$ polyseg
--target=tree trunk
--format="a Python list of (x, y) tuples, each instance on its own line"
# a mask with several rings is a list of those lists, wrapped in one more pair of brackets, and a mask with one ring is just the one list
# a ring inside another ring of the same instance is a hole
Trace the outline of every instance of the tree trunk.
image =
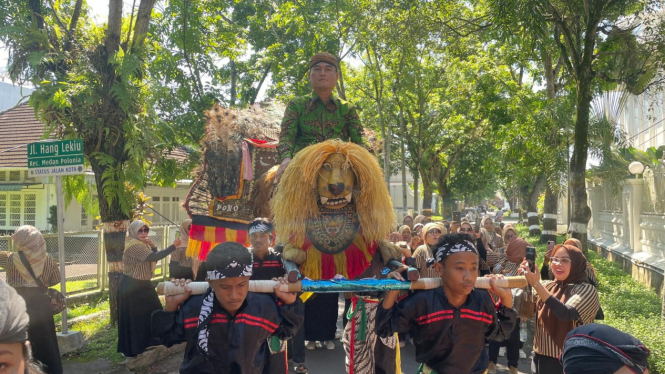
[(539, 242), (544, 244), (548, 241), (556, 241), (557, 220), (558, 200), (557, 196), (547, 183), (546, 188), (544, 205), (543, 230)]
[(423, 182), (423, 203), (422, 210), (431, 208), (432, 191), (432, 187), (431, 185), (432, 183), (428, 175), (421, 173)]
[(110, 205), (104, 197), (104, 189), (102, 176), (106, 167), (99, 165), (94, 158), (88, 158), (95, 176), (96, 187), (97, 189), (100, 216), (102, 223), (104, 245), (108, 266), (109, 288), (110, 316), (112, 325), (117, 322), (117, 302), (119, 281), (123, 273), (123, 257), (126, 233), (129, 222), (129, 218), (123, 213), (117, 198), (113, 200)]
[(231, 81), (230, 92), (229, 105), (230, 107), (234, 107), (236, 103), (237, 92), (237, 76), (236, 65), (235, 61), (231, 58), (230, 65), (230, 69)]
[(583, 245), (583, 249), (586, 254), (587, 250), (587, 225), (591, 217), (591, 211), (587, 204), (587, 197), (585, 180), (588, 149), (588, 134), (590, 103), (592, 99), (591, 87), (592, 75), (591, 63), (589, 59), (588, 63), (581, 67), (578, 75), (577, 94), (577, 109), (574, 133), (574, 143), (573, 154), (570, 163), (570, 186), (572, 211), (570, 212), (571, 216), (571, 222), (569, 228), (569, 232), (573, 238), (580, 240)]
[(406, 133), (406, 128), (403, 114), (400, 110), (400, 117), (399, 117), (401, 133), (400, 140), (401, 167), (402, 181), (402, 214), (404, 217), (407, 213), (407, 190), (408, 186), (406, 182), (406, 163), (404, 134)]
[(414, 214), (418, 215), (417, 214), (419, 207), (419, 174), (415, 172), (414, 179), (414, 209)]
[(539, 177), (536, 182), (533, 188), (525, 198), (524, 204), (526, 209), (527, 225), (529, 228), (529, 236), (536, 236), (541, 235), (540, 223), (537, 208), (537, 204), (545, 182), (545, 177)]
[(250, 101), (248, 102), (253, 105), (256, 101), (258, 95), (270, 71), (272, 64), (273, 63), (269, 63), (264, 72), (259, 82), (256, 90), (252, 96)]
[[(539, 241), (541, 244), (550, 241), (556, 241), (557, 219), (558, 199), (555, 193), (551, 188), (549, 183), (546, 182), (543, 223), (543, 231)], [(545, 49), (543, 55), (544, 55), (543, 62), (545, 73), (548, 100), (554, 100), (556, 97), (556, 93), (555, 76), (551, 53)], [(557, 144), (557, 128), (552, 128), (551, 140), (552, 144)]]

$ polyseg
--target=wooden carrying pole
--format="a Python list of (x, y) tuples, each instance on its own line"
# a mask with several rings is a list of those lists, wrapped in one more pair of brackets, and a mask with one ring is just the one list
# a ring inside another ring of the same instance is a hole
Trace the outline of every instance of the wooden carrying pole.
[[(324, 293), (353, 292), (367, 292), (397, 290), (418, 290), (431, 289), (441, 286), (441, 280), (437, 278), (422, 278), (415, 281), (404, 282), (391, 279), (379, 280), (373, 279), (336, 281), (332, 280), (320, 280), (316, 281), (306, 280), (281, 285), (280, 290), (284, 292), (307, 292)], [(261, 293), (271, 293), (279, 282), (268, 280), (250, 280), (249, 291)], [(522, 288), (528, 284), (524, 276), (517, 276), (496, 279), (497, 286), (505, 288)], [(184, 287), (175, 285), (171, 282), (160, 282), (157, 287), (158, 294), (167, 296), (185, 293)], [(209, 287), (207, 282), (192, 282), (187, 285), (191, 288), (193, 294), (204, 294)], [(475, 288), (490, 289), (490, 278), (480, 277), (476, 279)]]

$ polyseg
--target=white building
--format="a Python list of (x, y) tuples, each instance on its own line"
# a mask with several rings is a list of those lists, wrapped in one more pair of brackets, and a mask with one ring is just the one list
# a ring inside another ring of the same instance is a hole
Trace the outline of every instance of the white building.
[[(403, 188), (401, 171), (390, 177), (389, 191), (393, 205), (393, 208), (397, 222), (401, 223), (403, 216), (403, 196), (402, 194)], [(413, 186), (414, 178), (407, 169), (406, 175), (407, 191), (407, 200), (406, 211), (411, 213), (414, 209), (414, 190), (408, 186)], [(418, 211), (422, 211), (423, 207), (423, 199), (419, 195), (418, 202)], [(419, 185), (420, 192), (422, 192), (422, 182)], [(424, 207), (428, 209), (432, 207)]]
[(665, 96), (663, 92), (654, 94), (643, 94), (639, 96), (629, 95), (622, 112), (619, 116), (619, 122), (622, 128), (627, 134), (632, 146), (643, 151), (651, 147), (657, 148), (665, 144), (665, 123), (664, 116)]

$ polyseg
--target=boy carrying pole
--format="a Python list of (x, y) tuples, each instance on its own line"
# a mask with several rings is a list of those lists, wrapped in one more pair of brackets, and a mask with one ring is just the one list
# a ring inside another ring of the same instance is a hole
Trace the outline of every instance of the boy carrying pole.
[[(168, 347), (181, 342), (187, 342), (184, 358), (179, 373), (261, 374), (270, 354), (268, 340), (272, 335), (283, 340), (290, 338), (298, 331), (303, 321), (303, 305), (295, 293), (281, 292), (276, 286), (274, 295), (248, 292), (253, 266), (252, 255), (240, 243), (226, 242), (216, 246), (207, 256), (207, 279), (210, 287), (205, 294), (190, 297), (191, 289), (185, 285), (186, 294), (167, 296), (164, 311), (155, 311), (152, 316), (152, 334)], [(281, 283), (288, 282), (280, 278)], [(181, 280), (173, 283), (185, 283)]]
[(442, 281), (442, 287), (430, 290), (416, 292), (397, 302), (399, 291), (389, 291), (377, 312), (376, 332), (380, 337), (388, 337), (395, 333), (415, 331), (414, 342), (416, 349), (416, 360), (421, 363), (418, 373), (431, 374), (469, 374), (480, 356), (485, 346), (485, 339), (500, 340), (507, 339), (516, 324), (516, 313), (512, 308), (512, 295), (510, 289), (496, 287), (495, 277), (490, 278), (491, 290), (499, 296), (500, 301), (496, 305), (487, 291), (473, 289), (478, 275), (479, 255), (471, 237), (463, 234), (450, 234), (441, 237), (433, 248), (436, 262), (434, 266)]

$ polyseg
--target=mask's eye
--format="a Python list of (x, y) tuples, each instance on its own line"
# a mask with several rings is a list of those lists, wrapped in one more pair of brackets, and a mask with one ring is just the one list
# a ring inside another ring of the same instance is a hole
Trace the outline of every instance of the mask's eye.
[(332, 169), (332, 165), (329, 163), (324, 163), (323, 166), (324, 169), (328, 171), (331, 171)]

